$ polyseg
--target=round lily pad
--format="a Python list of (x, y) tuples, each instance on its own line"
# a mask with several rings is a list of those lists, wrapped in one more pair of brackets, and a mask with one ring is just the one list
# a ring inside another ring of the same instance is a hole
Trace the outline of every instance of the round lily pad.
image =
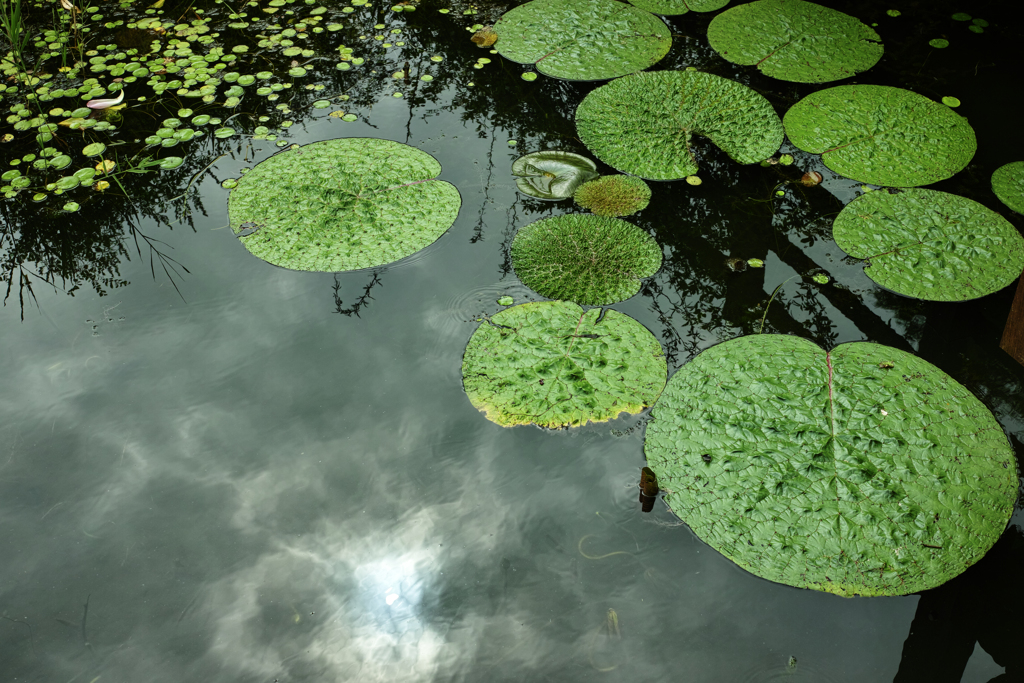
[(230, 192), (229, 215), (232, 228), (252, 254), (276, 265), (297, 270), (329, 272), (359, 269), (387, 264), (410, 255), (434, 242), (455, 222), (462, 200), (455, 186), (436, 178), (442, 166), (429, 154), (397, 142), (371, 138), (343, 138), (289, 148), (256, 165)]
[(715, 17), (708, 28), (708, 40), (711, 46), (726, 59), (739, 65), (754, 65), (767, 76), (783, 80), (805, 83), (819, 83), (847, 78), (874, 66), (882, 56), (884, 50), (877, 33), (859, 20), (841, 12), (802, 0), (759, 0), (731, 8)]
[(523, 304), (504, 309), (481, 324), (468, 343), (462, 365), (463, 384), (470, 402), (492, 421), (505, 427), (531, 423), (545, 428), (561, 428), (611, 420), (623, 413), (638, 413), (655, 402), (664, 387), (667, 367), (662, 348), (651, 332), (629, 316), (610, 310), (593, 309), (586, 311), (574, 304), (558, 300)]
[(545, 297), (570, 301), (584, 305), (605, 305), (630, 298), (640, 290), (641, 279), (653, 275), (662, 265), (662, 251), (658, 244), (647, 232), (623, 220), (586, 214), (571, 214), (541, 219), (521, 229), (511, 244), (511, 257), (515, 273), (524, 284)]
[(648, 206), (652, 194), (649, 185), (639, 178), (622, 175), (612, 175), (601, 177), (583, 184), (576, 191), (573, 196), (578, 205), (598, 216), (626, 216), (634, 214)]
[(880, 191), (866, 193), (847, 205), (833, 223), (833, 234), (837, 245), (852, 256), (870, 261), (865, 271), (878, 284), (900, 294), (921, 299), (944, 301), (961, 301), (977, 298), (999, 290), (1015, 281), (1024, 269), (1024, 240), (1012, 224), (980, 203), (956, 195), (925, 189), (911, 189), (896, 194)]
[(716, 11), (728, 4), (729, 0), (629, 0), (630, 4), (654, 14), (667, 15), (680, 15), (691, 11), (704, 13)]
[(993, 173), (991, 181), (993, 191), (1003, 203), (1017, 213), (1024, 213), (1024, 160), (1007, 164), (999, 168)]
[(848, 596), (902, 595), (936, 587), (977, 562), (1001, 535), (1011, 515), (1018, 488), (1017, 467), (1010, 443), (988, 409), (964, 387), (924, 360), (894, 348), (863, 342), (843, 344), (828, 353), (810, 341), (785, 335), (753, 335), (721, 343), (699, 354), (672, 377), (647, 426), (645, 452), (669, 506), (704, 541), (751, 573), (776, 582)]
[(840, 175), (862, 182), (886, 186), (909, 187), (933, 183), (950, 177), (964, 168), (972, 158), (977, 148), (975, 133), (966, 120), (947, 107), (911, 91), (893, 87), (872, 85), (846, 85), (821, 90), (802, 99), (785, 114), (784, 125), (791, 142), (804, 151), (821, 154), (824, 164)]
[(647, 179), (674, 180), (697, 174), (698, 166), (691, 148), (694, 134), (704, 136), (738, 162), (744, 164), (756, 163), (771, 156), (779, 147), (783, 138), (782, 123), (769, 102), (762, 96), (744, 85), (715, 75), (694, 71), (662, 71), (640, 73), (617, 79), (590, 92), (576, 110), (577, 131), (584, 144), (604, 162), (621, 171)]
[(512, 172), (517, 178), (517, 186), (520, 191), (527, 195), (543, 199), (553, 200), (570, 198), (580, 185), (599, 176), (596, 165), (592, 160), (574, 153), (557, 150), (547, 150), (526, 155), (517, 159), (512, 165)]
[(645, 69), (662, 59), (668, 52), (672, 42), (670, 30), (662, 20), (647, 12), (617, 0), (532, 0), (505, 13), (493, 27), (499, 38), (495, 46), (499, 54), (512, 61), (525, 64), (534, 64), (541, 74), (569, 80), (596, 80), (613, 78)]

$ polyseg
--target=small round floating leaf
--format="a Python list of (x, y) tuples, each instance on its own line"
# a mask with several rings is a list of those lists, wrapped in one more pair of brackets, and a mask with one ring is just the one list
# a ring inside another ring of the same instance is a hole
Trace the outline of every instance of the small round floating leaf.
[(978, 561), (1004, 532), (1019, 489), (1013, 448), (989, 410), (966, 389), (936, 367), (906, 352), (866, 342), (844, 343), (828, 353), (810, 341), (793, 336), (761, 334), (730, 340), (703, 351), (672, 376), (647, 425), (645, 448), (648, 464), (668, 493), (663, 500), (702, 540), (748, 571), (771, 581), (848, 596), (904, 595), (939, 586)]
[(983, 19), (979, 18), (976, 18), (972, 20), (974, 24), (980, 27), (988, 27), (990, 23)]
[(289, 69), (288, 74), (293, 77), (301, 77), (306, 75), (307, 71), (304, 67), (293, 67)]
[(241, 179), (229, 198), (230, 224), (250, 253), (276, 265), (297, 270), (328, 272), (360, 269), (391, 263), (422, 249), (435, 241), (453, 225), (462, 201), (458, 192), (450, 183), (436, 179), (442, 168), (431, 155), (401, 143), (371, 138), (344, 138), (288, 148), (263, 161)]
[(184, 159), (180, 157), (172, 157), (174, 156), (161, 159), (158, 165), (161, 170), (170, 170), (178, 167), (182, 165)]
[(645, 69), (662, 59), (669, 51), (672, 41), (670, 31), (662, 20), (647, 12), (615, 0), (534, 0), (506, 12), (493, 27), (499, 38), (495, 46), (499, 54), (512, 61), (525, 64), (535, 64), (538, 71), (546, 75), (569, 80), (596, 80), (613, 78)]
[(960, 106), (961, 102), (958, 98), (950, 96), (944, 96), (942, 99), (942, 103), (949, 107), (954, 108)]
[(65, 176), (56, 181), (56, 188), (61, 190), (66, 191), (76, 188), (82, 183), (76, 176)]
[(641, 279), (652, 276), (662, 264), (662, 251), (651, 236), (640, 228), (620, 219), (583, 214), (569, 214), (539, 220), (521, 229), (512, 242), (511, 251), (512, 264), (516, 274), (523, 283), (545, 297), (570, 301), (583, 305), (605, 305), (628, 299), (640, 291)]
[(852, 256), (870, 261), (864, 272), (878, 284), (905, 296), (938, 301), (962, 301), (977, 298), (999, 290), (1015, 281), (1024, 269), (1024, 239), (1008, 221), (979, 203), (959, 196), (926, 189), (912, 189), (896, 194), (881, 191), (868, 193), (849, 203), (834, 221), (833, 234), (838, 246)]
[(601, 177), (583, 184), (574, 193), (574, 200), (580, 206), (598, 216), (629, 216), (647, 207), (651, 197), (650, 187), (640, 178), (622, 175), (614, 175)]
[(497, 301), (498, 304), (504, 306), (511, 306), (514, 302), (514, 297), (505, 295), (499, 298)]
[(1018, 213), (1024, 213), (1024, 160), (1007, 164), (997, 169), (992, 175), (991, 182), (993, 191), (1000, 200), (1008, 207)]
[(666, 362), (660, 344), (646, 328), (628, 316), (611, 310), (592, 309), (585, 312), (578, 306), (561, 300), (521, 304), (498, 312), (475, 331), (467, 346), (462, 363), (463, 386), (472, 405), (500, 426), (532, 424), (547, 428), (561, 428), (611, 420), (623, 413), (636, 414), (657, 400), (665, 384)]
[(780, 155), (778, 163), (784, 166), (792, 165), (794, 162), (794, 157), (788, 153)]
[(359, 118), (356, 114), (348, 113), (341, 116), (341, 120), (348, 122), (356, 121)]
[(887, 10), (886, 14), (891, 17), (897, 17), (901, 16), (901, 12), (899, 10), (891, 9)]
[(524, 72), (521, 76), (522, 80), (527, 81), (534, 81), (538, 78), (538, 74), (535, 72), (530, 71)]
[(312, 103), (312, 107), (316, 109), (322, 109), (329, 108), (331, 105), (329, 100), (317, 100)]
[(702, 179), (698, 176), (694, 175), (690, 175), (685, 178), (687, 183), (693, 186), (698, 186), (702, 184)]
[(879, 36), (875, 31), (855, 18), (841, 12), (802, 0), (756, 0), (730, 9), (716, 16), (708, 26), (708, 40), (712, 47), (726, 59), (739, 65), (754, 65), (766, 75), (783, 80), (805, 83), (819, 83), (847, 78), (874, 66), (884, 53)]
[(241, 76), (237, 79), (237, 83), (242, 86), (246, 86), (250, 85), (255, 82), (256, 78), (255, 76), (247, 74)]
[(233, 179), (229, 178), (222, 181), (221, 186), (226, 189), (232, 189), (237, 187), (238, 183), (237, 179)]
[(812, 276), (811, 278), (815, 283), (824, 285), (830, 283), (830, 278), (826, 275), (819, 273)]
[(820, 154), (825, 165), (836, 173), (858, 181), (885, 186), (908, 187), (933, 183), (950, 177), (965, 167), (974, 155), (977, 145), (975, 133), (966, 120), (947, 107), (911, 91), (893, 87), (872, 85), (848, 85), (821, 90), (802, 99), (785, 114), (784, 123), (790, 141), (804, 151)]
[(520, 191), (530, 196), (550, 200), (570, 198), (578, 187), (583, 183), (598, 177), (596, 164), (590, 159), (574, 153), (556, 150), (547, 150), (526, 155), (516, 160), (512, 167), (512, 174), (517, 176), (517, 186)]
[(72, 201), (67, 203), (62, 207), (64, 211), (71, 212), (77, 212), (80, 208), (80, 204)]
[(973, 25), (968, 26), (968, 29), (973, 32), (979, 34), (984, 32), (984, 30), (981, 26), (976, 24), (971, 24)]
[(228, 127), (224, 127), (214, 130), (214, 137), (222, 139), (227, 138), (235, 135), (235, 129)]
[(191, 121), (193, 125), (197, 126), (201, 126), (209, 123), (211, 116), (203, 114), (195, 116)]
[(959, 12), (952, 15), (952, 19), (959, 21), (965, 21), (963, 22), (970, 21), (972, 18), (970, 14)]
[(590, 92), (576, 110), (576, 126), (581, 140), (601, 160), (620, 171), (648, 179), (672, 180), (694, 175), (698, 170), (691, 146), (694, 134), (704, 136), (738, 162), (744, 164), (756, 163), (772, 155), (784, 139), (782, 123), (767, 99), (742, 84), (707, 73), (684, 71), (660, 71), (634, 74), (617, 79)]
[(940, 39), (936, 38), (929, 41), (929, 45), (934, 48), (941, 49), (945, 48), (949, 46), (949, 41), (945, 39)]
[(760, 259), (755, 258), (751, 258), (746, 261), (747, 265), (752, 268), (764, 268), (764, 261)]
[(57, 170), (62, 170), (70, 165), (72, 161), (71, 156), (61, 154), (51, 158), (48, 163), (53, 168)]

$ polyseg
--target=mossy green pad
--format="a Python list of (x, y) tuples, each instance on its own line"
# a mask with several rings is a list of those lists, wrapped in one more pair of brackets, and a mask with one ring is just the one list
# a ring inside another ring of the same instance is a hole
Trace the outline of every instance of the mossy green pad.
[(652, 13), (662, 15), (682, 15), (691, 11), (704, 13), (716, 11), (728, 4), (729, 0), (629, 0), (630, 4)]
[(229, 224), (246, 248), (254, 255), (276, 265), (296, 270), (330, 272), (360, 269), (387, 264), (413, 254), (437, 240), (455, 222), (462, 201), (458, 191), (452, 184), (436, 179), (442, 167), (431, 155), (399, 142), (369, 138), (345, 138), (314, 143), (281, 152), (260, 163), (240, 179), (229, 195)]
[(592, 309), (586, 312), (575, 304), (559, 301), (532, 302), (504, 309), (481, 324), (468, 343), (462, 365), (464, 388), (471, 403), (492, 421), (505, 427), (532, 423), (545, 428), (561, 428), (611, 420), (623, 413), (638, 413), (655, 402), (664, 387), (667, 368), (662, 348), (648, 329), (628, 316), (611, 310)]
[(992, 176), (991, 181), (993, 191), (1000, 200), (1008, 207), (1018, 213), (1024, 213), (1024, 160), (1006, 164), (995, 171)]
[(575, 192), (573, 196), (576, 203), (596, 215), (613, 217), (633, 215), (647, 207), (652, 195), (650, 187), (640, 178), (623, 175), (611, 175), (598, 178), (582, 184)]
[(704, 541), (748, 571), (771, 581), (848, 596), (906, 595), (935, 587), (958, 575), (981, 558), (1005, 530), (1017, 498), (1018, 474), (1013, 449), (991, 412), (965, 388), (925, 360), (892, 348), (865, 342), (842, 344), (828, 353), (808, 340), (782, 335), (753, 335), (721, 343), (699, 354), (672, 377), (647, 426), (645, 452), (670, 508)]

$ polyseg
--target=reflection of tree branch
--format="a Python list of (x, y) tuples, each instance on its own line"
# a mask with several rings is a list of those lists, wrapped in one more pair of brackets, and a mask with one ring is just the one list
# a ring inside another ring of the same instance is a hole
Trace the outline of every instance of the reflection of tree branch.
[(341, 284), (336, 274), (334, 277), (334, 284), (332, 288), (334, 301), (337, 313), (346, 316), (356, 315), (356, 317), (361, 317), (358, 312), (373, 299), (370, 293), (375, 286), (382, 283), (380, 276), (383, 272), (383, 269), (377, 269), (372, 272), (370, 281), (364, 286), (362, 295), (358, 297), (354, 303), (347, 308), (343, 308), (343, 302), (340, 295)]
[(171, 249), (166, 243), (149, 237), (143, 233), (129, 220), (128, 226), (135, 243), (137, 253), (142, 256), (141, 248), (139, 242), (139, 236), (148, 246), (151, 269), (151, 274), (155, 281), (155, 270), (154, 255), (160, 263), (163, 271), (180, 297), (185, 301), (174, 279), (175, 275), (182, 277), (176, 268), (181, 268), (186, 273), (191, 273), (184, 265), (162, 252), (154, 245), (161, 244)]

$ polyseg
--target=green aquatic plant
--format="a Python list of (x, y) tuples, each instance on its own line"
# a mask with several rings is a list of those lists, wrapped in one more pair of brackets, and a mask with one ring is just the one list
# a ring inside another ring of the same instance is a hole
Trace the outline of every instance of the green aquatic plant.
[(663, 21), (650, 13), (616, 0), (532, 0), (505, 13), (492, 27), (498, 38), (495, 48), (502, 56), (514, 62), (534, 65), (541, 74), (569, 80), (597, 80), (614, 78), (646, 69), (664, 57), (671, 47), (671, 33)]
[(963, 301), (987, 295), (1013, 283), (1024, 269), (1024, 240), (1012, 224), (980, 203), (956, 195), (925, 189), (911, 189), (895, 194), (882, 191), (868, 193), (857, 198), (844, 208), (834, 222), (833, 235), (838, 246), (852, 256), (867, 260), (866, 274), (882, 286), (901, 294), (921, 299), (944, 301)]
[(669, 507), (704, 541), (748, 571), (771, 581), (848, 596), (904, 595), (932, 588), (954, 577), (979, 560), (1005, 530), (1017, 496), (1018, 482), (1015, 455), (998, 422), (977, 398), (938, 368), (904, 351), (865, 342), (846, 343), (827, 352), (808, 340), (786, 335), (753, 335), (721, 343), (700, 353), (673, 376), (652, 413), (644, 441), (648, 465), (655, 471)]
[(652, 276), (662, 264), (662, 249), (647, 232), (623, 220), (586, 214), (569, 214), (539, 220), (521, 229), (511, 244), (511, 261), (516, 274), (524, 284), (545, 297), (570, 301), (583, 305), (605, 305), (630, 298), (640, 290), (641, 279)]
[(667, 365), (660, 343), (643, 325), (626, 315), (610, 310), (593, 309), (586, 311), (574, 304), (558, 300), (520, 304), (503, 310), (483, 322), (470, 339), (463, 358), (462, 371), (464, 388), (471, 404), (493, 422), (506, 427), (529, 424), (555, 429), (611, 420), (623, 413), (638, 413), (655, 402), (665, 384)]
[(614, 175), (601, 177), (583, 184), (578, 188), (573, 196), (576, 203), (583, 208), (589, 210), (596, 215), (611, 217), (631, 215), (647, 207), (651, 197), (651, 188), (640, 178), (622, 175)]
[(991, 185), (994, 193), (1004, 204), (1017, 213), (1024, 213), (1024, 161), (1016, 161), (1002, 166), (993, 173), (991, 180)]
[(782, 80), (806, 83), (820, 83), (846, 78), (873, 67), (882, 56), (884, 49), (876, 32), (857, 19), (841, 12), (802, 0), (758, 0), (729, 9), (716, 16), (708, 27), (708, 40), (711, 46), (728, 61), (742, 65), (755, 66), (766, 75)]
[(727, 5), (730, 0), (629, 0), (630, 4), (652, 13), (662, 15), (681, 15), (690, 12), (699, 12), (703, 13), (716, 11)]
[(893, 187), (909, 187), (933, 183), (952, 176), (968, 164), (977, 149), (975, 133), (966, 120), (947, 107), (911, 91), (893, 87), (872, 85), (846, 85), (821, 90), (802, 99), (784, 115), (785, 132), (793, 144), (805, 151), (822, 155), (824, 164), (836, 173), (861, 182)]
[(511, 173), (517, 177), (517, 186), (520, 192), (540, 199), (553, 200), (569, 198), (584, 183), (598, 177), (596, 164), (591, 160), (579, 154), (557, 150), (547, 150), (528, 154), (519, 158), (513, 164)]
[(772, 155), (779, 147), (783, 138), (783, 126), (771, 105), (764, 97), (742, 84), (710, 74), (694, 71), (661, 71), (635, 74), (617, 79), (594, 90), (586, 96), (576, 111), (576, 127), (581, 140), (601, 160), (620, 171), (648, 179), (673, 180), (695, 175), (699, 169), (692, 148), (696, 135), (705, 137), (724, 151), (735, 161), (744, 164), (756, 163)]
[(442, 167), (431, 155), (402, 143), (372, 138), (344, 138), (291, 147), (258, 164), (231, 190), (228, 209), (231, 227), (249, 252), (270, 263), (295, 270), (328, 272), (361, 269), (391, 263), (420, 250), (437, 240), (455, 221), (462, 201), (454, 185), (437, 179)]

